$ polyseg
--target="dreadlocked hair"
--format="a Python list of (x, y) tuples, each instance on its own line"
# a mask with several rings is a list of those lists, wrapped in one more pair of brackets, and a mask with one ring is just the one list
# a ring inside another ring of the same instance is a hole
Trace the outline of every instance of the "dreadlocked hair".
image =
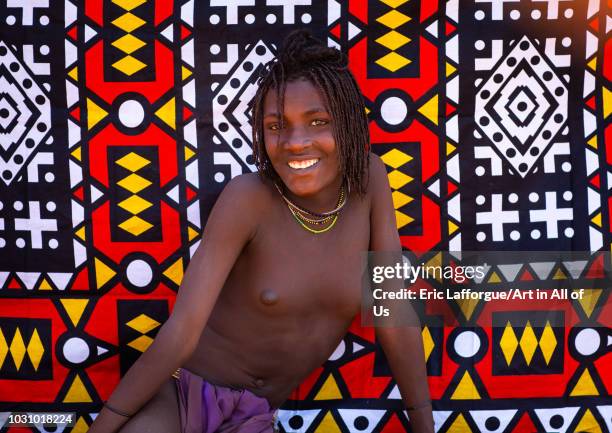
[(324, 46), (306, 30), (296, 30), (287, 36), (278, 55), (263, 67), (258, 82), (258, 88), (251, 104), (251, 114), (253, 137), (253, 155), (256, 166), (260, 175), (276, 182), (280, 180), (270, 161), (265, 148), (263, 129), (263, 107), (265, 97), (270, 90), (277, 94), (277, 110), (282, 128), (284, 121), (284, 99), (287, 82), (305, 78), (319, 89), (332, 119), (332, 130), (338, 153), (340, 164), (339, 170), (344, 180), (352, 191), (356, 191), (360, 195), (365, 194), (367, 184), (370, 142), (364, 102), (355, 79), (348, 68), (348, 59), (343, 53), (336, 49)]

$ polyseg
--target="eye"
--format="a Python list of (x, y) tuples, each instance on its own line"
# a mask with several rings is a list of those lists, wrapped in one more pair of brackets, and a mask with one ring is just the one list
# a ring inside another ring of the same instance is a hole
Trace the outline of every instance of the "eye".
[(278, 131), (280, 129), (280, 125), (277, 123), (272, 123), (268, 125), (267, 124), (267, 129), (273, 131)]
[(326, 125), (330, 122), (324, 119), (314, 119), (311, 123), (311, 125), (316, 126), (321, 126)]

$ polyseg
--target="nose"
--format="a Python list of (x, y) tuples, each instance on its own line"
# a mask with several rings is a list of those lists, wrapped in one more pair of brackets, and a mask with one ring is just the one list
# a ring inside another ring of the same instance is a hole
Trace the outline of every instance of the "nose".
[(305, 128), (295, 127), (290, 128), (286, 128), (284, 136), (282, 138), (282, 143), (284, 148), (290, 152), (295, 153), (299, 153), (312, 145), (312, 140), (310, 136)]

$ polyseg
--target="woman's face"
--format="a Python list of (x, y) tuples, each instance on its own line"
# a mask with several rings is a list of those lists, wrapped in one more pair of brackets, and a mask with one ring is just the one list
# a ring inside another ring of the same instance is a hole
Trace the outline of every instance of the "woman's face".
[(274, 169), (288, 189), (297, 196), (309, 197), (333, 187), (336, 194), (340, 184), (338, 152), (332, 131), (332, 119), (317, 88), (308, 80), (300, 79), (287, 82), (284, 103), (284, 126), (281, 130), (279, 116), (277, 110), (277, 94), (273, 91), (268, 92), (264, 100), (264, 114), (263, 121), (265, 148)]

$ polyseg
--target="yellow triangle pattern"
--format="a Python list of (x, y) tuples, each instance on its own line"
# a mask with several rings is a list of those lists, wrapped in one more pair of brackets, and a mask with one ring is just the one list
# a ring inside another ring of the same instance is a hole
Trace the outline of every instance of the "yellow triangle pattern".
[(116, 272), (97, 258), (95, 258), (94, 261), (95, 268), (96, 282), (97, 289), (99, 289), (107, 283), (110, 279), (116, 275)]
[(182, 80), (184, 80), (191, 76), (193, 72), (184, 66), (182, 66), (182, 73), (181, 71)]
[(44, 278), (43, 278), (38, 288), (38, 290), (53, 290), (53, 288), (48, 281)]
[(112, 24), (128, 33), (133, 31), (145, 24), (146, 22), (137, 16), (133, 14), (129, 13), (125, 13), (116, 19), (112, 21)]
[(432, 122), (438, 126), (438, 96), (437, 94), (419, 108), (418, 111), (426, 117)]
[(73, 325), (76, 327), (79, 322), (84, 311), (86, 307), (90, 300), (84, 299), (61, 299), (60, 301), (69, 317)]
[(585, 289), (582, 298), (578, 298), (578, 301), (587, 317), (590, 317), (593, 311), (602, 292), (602, 289)]
[(598, 212), (590, 221), (599, 227), (603, 226), (602, 225), (602, 221), (601, 212)]
[(392, 52), (376, 60), (376, 63), (388, 70), (392, 72), (395, 72), (401, 68), (411, 63), (411, 61), (405, 57), (396, 53), (397, 52)]
[(449, 235), (454, 233), (459, 227), (456, 224), (449, 220), (448, 223), (448, 225)]
[(454, 152), (456, 148), (454, 145), (448, 142), (446, 144), (446, 154), (447, 156)]
[(78, 146), (71, 153), (72, 156), (79, 161), (81, 161), (82, 156), (81, 153), (81, 148), (82, 147)]
[(85, 241), (85, 227), (83, 226), (75, 232), (75, 235), (81, 239), (81, 240)]
[(79, 416), (79, 417), (75, 424), (71, 430), (71, 433), (86, 433), (88, 432), (90, 428), (85, 421), (82, 416)]
[(322, 420), (315, 431), (315, 433), (343, 433), (338, 426), (331, 413), (332, 412), (327, 412), (327, 413)]
[(578, 424), (574, 430), (575, 432), (598, 433), (603, 433), (601, 427), (598, 422), (593, 415), (589, 408), (587, 408), (583, 416)]
[(185, 146), (184, 150), (185, 154), (185, 161), (187, 161), (192, 158), (195, 154), (195, 152), (191, 149), (189, 147)]
[(481, 397), (468, 371), (465, 371), (463, 376), (452, 395), (450, 400), (467, 400), (480, 399)]
[(447, 62), (446, 65), (446, 77), (448, 77), (453, 74), (456, 70), (456, 69), (454, 66)]
[(392, 198), (395, 210), (396, 209), (398, 209), (409, 203), (413, 201), (413, 198), (399, 191), (396, 190), (392, 192)]
[(330, 374), (323, 384), (321, 388), (318, 392), (314, 398), (314, 400), (331, 400), (342, 399), (342, 395), (339, 388), (332, 374)]
[(130, 54), (136, 51), (146, 45), (143, 41), (129, 33), (128, 33), (113, 42), (112, 45), (119, 49), (127, 54)]
[(600, 395), (591, 376), (588, 369), (585, 369), (581, 375), (572, 391), (570, 392), (570, 396), (587, 396)]
[(552, 278), (552, 279), (557, 280), (562, 280), (567, 279), (567, 277), (560, 267), (559, 267)]
[(479, 302), (479, 300), (477, 299), (473, 299), (469, 298), (471, 299), (467, 299), (455, 300), (463, 314), (467, 320), (471, 320), (470, 319), (473, 313)]
[(457, 417), (453, 422), (447, 431), (447, 433), (472, 433), (472, 431), (464, 417), (463, 414), (460, 413)]
[(76, 375), (74, 380), (70, 386), (63, 401), (65, 403), (75, 403), (92, 402), (92, 400), (84, 385), (82, 381), (78, 375)]
[(175, 98), (173, 97), (155, 112), (155, 115), (163, 121), (169, 126), (173, 129), (175, 129), (175, 122), (176, 118), (175, 107)]
[(501, 278), (499, 276), (496, 272), (492, 272), (492, 273), (488, 280), (488, 283), (499, 283), (501, 282)]
[(604, 87), (603, 86), (602, 94), (603, 98), (604, 118), (605, 120), (609, 116), (612, 111), (612, 93), (608, 88)]
[(587, 142), (588, 145), (595, 149), (599, 148), (598, 147), (597, 135), (595, 133)]
[(68, 74), (74, 81), (78, 81), (78, 67), (74, 67), (73, 69), (68, 72)]
[(177, 285), (180, 285), (181, 281), (182, 281), (184, 269), (183, 268), (183, 260), (184, 259), (180, 258), (176, 261), (163, 272), (163, 274)]
[(87, 118), (88, 130), (95, 126), (99, 122), (109, 114), (107, 112), (91, 100), (92, 99), (87, 98)]
[(188, 227), (188, 237), (189, 241), (191, 241), (199, 235), (199, 233), (197, 231), (190, 227)]
[(410, 216), (405, 214), (402, 212), (396, 210), (395, 213), (396, 220), (396, 224), (398, 229), (414, 221), (414, 218), (410, 217)]
[(376, 42), (391, 50), (395, 50), (401, 47), (407, 43), (411, 41), (411, 39), (394, 30), (391, 31), (376, 39)]
[(134, 57), (128, 55), (112, 64), (113, 67), (127, 75), (130, 76), (147, 66), (147, 65)]
[(596, 71), (597, 67), (597, 58), (595, 55), (586, 65), (594, 71)]

